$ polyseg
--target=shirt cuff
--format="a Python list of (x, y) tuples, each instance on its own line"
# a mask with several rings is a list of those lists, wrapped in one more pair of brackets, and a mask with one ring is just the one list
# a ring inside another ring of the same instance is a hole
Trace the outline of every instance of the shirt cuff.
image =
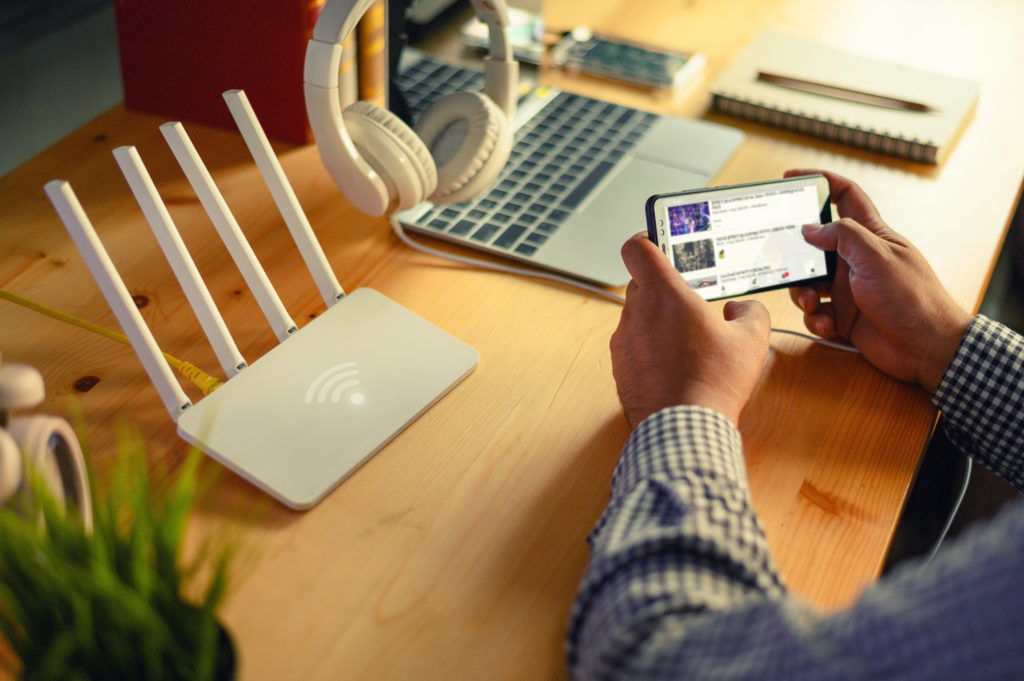
[(1019, 489), (1024, 489), (1024, 460), (1019, 443), (1024, 440), (1024, 346), (1024, 338), (1001, 324), (978, 314), (972, 322), (954, 358), (933, 395), (933, 402), (941, 410), (945, 429), (951, 441), (962, 451), (978, 460)]
[(745, 490), (747, 483), (741, 435), (735, 425), (721, 413), (708, 408), (696, 406), (674, 406), (657, 412), (641, 422), (628, 439), (613, 476), (612, 497), (633, 488), (639, 481), (652, 478), (677, 479), (694, 474), (725, 478)]
[(1021, 337), (1002, 325), (982, 315), (977, 315), (972, 321), (954, 357), (933, 394), (933, 402), (948, 417), (956, 417), (972, 410), (971, 406), (983, 401), (990, 401), (996, 392), (1000, 392), (1003, 384), (1020, 380), (1024, 366), (1024, 342)]

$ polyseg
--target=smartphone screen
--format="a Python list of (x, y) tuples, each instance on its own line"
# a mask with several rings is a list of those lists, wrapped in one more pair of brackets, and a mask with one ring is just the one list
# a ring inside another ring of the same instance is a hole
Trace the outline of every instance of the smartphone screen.
[(693, 190), (653, 196), (647, 202), (648, 235), (662, 250), (693, 289), (709, 300), (826, 279), (833, 275), (836, 254), (823, 251), (807, 243), (800, 232), (803, 224), (831, 222), (828, 180), (819, 174), (761, 183)]

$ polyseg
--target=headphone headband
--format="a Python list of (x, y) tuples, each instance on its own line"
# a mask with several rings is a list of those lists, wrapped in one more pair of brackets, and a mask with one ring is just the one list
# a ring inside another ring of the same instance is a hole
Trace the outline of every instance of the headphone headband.
[[(325, 167), (360, 210), (371, 215), (381, 215), (393, 208), (394, 178), (382, 174), (370, 166), (360, 153), (344, 125), (342, 111), (353, 102), (341, 102), (339, 83), (343, 44), (375, 0), (328, 0), (319, 15), (306, 51), (304, 67), (304, 89), (307, 112)], [(470, 0), (475, 12), (488, 27), (490, 50), (485, 62), (484, 77), (484, 94), (495, 103), (510, 121), (515, 114), (518, 80), (518, 65), (513, 56), (507, 33), (509, 18), (506, 0)], [(405, 167), (408, 163), (400, 152), (395, 161)]]
[[(319, 15), (307, 48), (304, 70), (304, 84), (337, 89), (342, 53), (342, 45), (375, 0), (328, 0)], [(506, 0), (470, 0), (479, 19), (487, 25), (489, 38), (489, 54), (486, 67), (484, 92), (511, 118), (514, 113), (518, 75), (518, 67), (507, 32), (510, 21)]]
[[(328, 2), (321, 10), (313, 30), (313, 39), (323, 42), (340, 44), (354, 29), (360, 18), (368, 11), (374, 0), (340, 0), (336, 2)], [(479, 19), (490, 27), (494, 26), (502, 33), (509, 27), (510, 19), (506, 0), (470, 0), (475, 12)], [(491, 56), (497, 60), (512, 61), (511, 47), (503, 34), (497, 42), (492, 36)], [(503, 43), (504, 47), (495, 50), (495, 42)]]

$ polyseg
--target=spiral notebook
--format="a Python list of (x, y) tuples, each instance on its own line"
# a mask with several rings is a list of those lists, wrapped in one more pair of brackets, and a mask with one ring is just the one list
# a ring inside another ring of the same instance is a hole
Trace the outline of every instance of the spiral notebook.
[[(978, 99), (981, 84), (971, 80), (943, 75), (869, 58), (773, 30), (766, 30), (711, 83), (712, 107), (723, 113), (907, 159), (938, 164), (949, 152), (968, 123)], [(783, 76), (781, 82), (823, 84), (834, 94), (819, 94), (770, 81), (773, 76)], [(845, 94), (872, 94), (883, 104), (854, 101)]]

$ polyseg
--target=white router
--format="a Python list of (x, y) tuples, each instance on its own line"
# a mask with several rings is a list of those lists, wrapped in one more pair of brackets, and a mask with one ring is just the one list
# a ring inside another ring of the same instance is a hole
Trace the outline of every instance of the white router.
[(67, 181), (53, 180), (44, 186), (48, 196), (157, 389), (181, 437), (293, 509), (309, 509), (477, 367), (479, 356), (475, 349), (372, 289), (364, 288), (346, 295), (337, 281), (244, 93), (234, 89), (223, 94), (245, 141), (329, 309), (299, 330), (288, 314), (180, 123), (166, 123), (160, 129), (281, 343), (248, 366), (241, 355), (134, 147), (118, 147), (115, 157), (214, 350), (228, 380), (216, 390), (193, 405), (177, 381)]

